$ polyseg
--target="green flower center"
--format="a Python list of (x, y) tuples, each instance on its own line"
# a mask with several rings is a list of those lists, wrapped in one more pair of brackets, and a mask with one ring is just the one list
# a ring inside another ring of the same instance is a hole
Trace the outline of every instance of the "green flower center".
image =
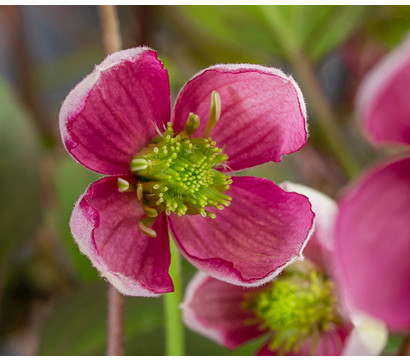
[(131, 171), (136, 175), (136, 186), (131, 186), (125, 179), (118, 178), (118, 191), (136, 191), (138, 199), (142, 204), (146, 217), (139, 223), (141, 231), (145, 234), (151, 236), (156, 236), (155, 231), (150, 227), (160, 212), (165, 211), (167, 215), (174, 213), (179, 216), (186, 215), (201, 215), (205, 217), (216, 218), (215, 214), (207, 209), (212, 207), (222, 210), (225, 206), (229, 206), (232, 199), (224, 193), (230, 186), (232, 182), (231, 177), (220, 172), (216, 168), (221, 168), (228, 158), (210, 137), (204, 136), (209, 134), (219, 117), (220, 113), (220, 99), (218, 94), (214, 91), (212, 98), (209, 121), (202, 137), (191, 138), (191, 136), (197, 129), (199, 125), (199, 117), (192, 113), (188, 117), (185, 129), (179, 133), (175, 134), (171, 123), (167, 123), (167, 129), (133, 157), (130, 166)]
[(334, 283), (324, 274), (313, 270), (309, 273), (295, 272), (284, 273), (278, 280), (273, 282), (271, 287), (261, 292), (252, 294), (246, 299), (243, 305), (255, 314), (263, 328), (274, 332), (272, 341), (270, 345), (271, 350), (276, 351), (281, 354), (298, 351), (301, 345), (308, 339), (312, 340), (312, 353), (314, 352), (319, 336), (341, 322), (336, 309), (338, 300), (334, 294)]

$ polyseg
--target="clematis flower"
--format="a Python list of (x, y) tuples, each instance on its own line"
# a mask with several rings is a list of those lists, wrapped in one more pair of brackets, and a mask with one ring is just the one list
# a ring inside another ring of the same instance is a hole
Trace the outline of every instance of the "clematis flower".
[(208, 276), (200, 272), (192, 279), (187, 288), (182, 306), (183, 317), (186, 325), (193, 330), (231, 349), (235, 348), (252, 339), (265, 335), (269, 338), (256, 355), (375, 355), (380, 353), (386, 343), (388, 333), (383, 324), (351, 309), (346, 309), (339, 297), (333, 264), (335, 255), (333, 238), (334, 222), (337, 212), (337, 207), (334, 201), (321, 193), (301, 185), (286, 183), (283, 186), (286, 191), (296, 191), (309, 197), (316, 216), (316, 228), (304, 251), (305, 261), (288, 266), (282, 273), (271, 282), (258, 288), (245, 288), (231, 285)]
[(307, 135), (305, 102), (297, 84), (279, 70), (249, 64), (218, 65), (205, 69), (193, 77), (182, 89), (171, 114), (169, 82), (167, 71), (152, 49), (139, 47), (118, 52), (109, 56), (72, 90), (63, 103), (59, 117), (61, 136), (66, 149), (74, 159), (91, 170), (108, 175), (90, 185), (75, 205), (70, 222), (71, 232), (80, 249), (105, 278), (124, 294), (136, 296), (154, 296), (173, 291), (172, 281), (168, 273), (170, 258), (168, 230), (170, 231), (180, 251), (193, 265), (212, 276), (234, 284), (253, 286), (269, 281), (290, 263), (302, 258), (301, 252), (311, 232), (314, 214), (306, 197), (285, 191), (266, 179), (232, 176), (231, 173), (269, 161), (280, 161), (283, 155), (295, 152), (305, 145)]
[(359, 91), (358, 98), (358, 111), (368, 137), (374, 145), (399, 145), (406, 151), (392, 158), (388, 158), (364, 172), (359, 180), (347, 190), (340, 202), (340, 212), (337, 222), (336, 235), (337, 259), (341, 269), (341, 282), (345, 290), (349, 295), (353, 306), (384, 321), (393, 330), (408, 330), (410, 326), (410, 264), (408, 257), (410, 250), (410, 156), (409, 152), (410, 138), (410, 106), (407, 95), (410, 91), (410, 36), (404, 43), (380, 62), (366, 77)]

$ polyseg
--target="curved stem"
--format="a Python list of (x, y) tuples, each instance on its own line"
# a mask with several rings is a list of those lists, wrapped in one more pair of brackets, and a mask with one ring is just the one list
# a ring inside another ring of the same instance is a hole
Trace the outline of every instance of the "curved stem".
[(180, 310), (179, 305), (182, 299), (182, 284), (181, 277), (182, 273), (181, 268), (181, 260), (179, 252), (170, 234), (170, 241), (171, 263), (169, 272), (174, 284), (174, 293), (169, 293), (164, 295), (165, 313), (166, 346), (166, 355), (171, 356), (184, 356), (184, 328), (182, 322), (181, 310)]
[[(125, 299), (110, 283), (108, 286), (108, 303), (107, 346), (106, 353), (110, 356), (121, 356), (124, 352), (124, 315)], [(106, 54), (108, 55), (121, 49), (121, 38), (119, 30), (119, 24), (115, 6), (111, 5), (102, 5), (99, 7), (100, 12), (103, 40)]]
[(288, 29), (287, 25), (274, 7), (270, 6), (262, 6), (261, 11), (272, 31), (286, 53), (306, 92), (309, 101), (316, 111), (318, 124), (327, 136), (323, 139), (332, 153), (338, 160), (340, 164), (349, 178), (353, 178), (358, 172), (360, 168), (355, 159), (349, 152), (349, 148), (341, 134), (337, 118), (334, 112), (316, 78), (313, 67), (309, 60), (302, 53), (299, 45)]
[(108, 320), (107, 341), (107, 345), (106, 354), (109, 356), (119, 356), (123, 355), (124, 341), (124, 330), (124, 310), (125, 300), (124, 296), (117, 291), (111, 284), (109, 284), (108, 293)]

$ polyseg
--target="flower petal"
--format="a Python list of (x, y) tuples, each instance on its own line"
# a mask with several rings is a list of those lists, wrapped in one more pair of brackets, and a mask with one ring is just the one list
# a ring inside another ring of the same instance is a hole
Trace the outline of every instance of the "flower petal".
[[(310, 339), (305, 342), (300, 348), (298, 352), (291, 352), (283, 354), (289, 356), (309, 356), (313, 355), (320, 356), (336, 356), (341, 355), (343, 349), (348, 337), (350, 330), (350, 326), (343, 325), (334, 329), (321, 334), (317, 344), (314, 351), (312, 353), (312, 340)], [(274, 356), (281, 355), (276, 352), (271, 350), (269, 346), (271, 339), (258, 351), (256, 355), (261, 356)]]
[(363, 119), (365, 128), (369, 136), (376, 144), (397, 143), (410, 145), (410, 104), (408, 100), (408, 95), (410, 91), (410, 35), (406, 40), (395, 50), (383, 59), (366, 77), (358, 93), (358, 111), (361, 118)]
[(410, 264), (408, 257), (410, 250), (410, 157), (403, 157), (369, 170), (363, 177), (340, 201), (339, 214), (336, 225), (336, 244), (335, 253), (340, 273), (340, 281), (345, 293), (346, 301), (353, 307), (383, 320), (393, 330), (409, 329), (410, 325)]
[(184, 256), (197, 268), (216, 278), (236, 285), (255, 286), (262, 284), (272, 279), (285, 267), (297, 260), (303, 259), (301, 253), (309, 237), (313, 224), (314, 215), (308, 200), (305, 196), (294, 193), (287, 193), (268, 180), (254, 177), (232, 177), (233, 183), (227, 193), (232, 199), (230, 206), (221, 210), (216, 210), (216, 219), (204, 218), (199, 215), (179, 217), (172, 215), (169, 220), (170, 226), (176, 242)]
[(170, 119), (170, 97), (168, 75), (162, 64), (157, 58), (155, 52), (145, 47), (139, 47), (117, 52), (109, 56), (99, 65), (69, 93), (61, 108), (59, 118), (60, 130), (63, 142), (68, 152), (78, 161), (89, 169), (105, 174), (114, 175), (126, 174), (130, 172), (129, 165), (134, 154), (149, 142), (157, 133), (156, 128), (163, 129), (163, 125)]
[(282, 156), (296, 151), (306, 144), (307, 130), (305, 104), (300, 89), (293, 79), (277, 69), (247, 64), (228, 65), (218, 65), (205, 69), (193, 77), (182, 90), (176, 102), (173, 119), (175, 131), (182, 130), (189, 113), (192, 112), (200, 116), (201, 124), (195, 135), (200, 137), (204, 130), (208, 119), (211, 100), (211, 93), (215, 90), (220, 94), (222, 107), (220, 119), (211, 134), (219, 147), (225, 147), (225, 151), (229, 158), (228, 165), (233, 171), (247, 168), (270, 161), (280, 161)]
[(250, 293), (257, 290), (254, 288), (245, 288), (225, 283), (210, 277), (203, 273), (198, 272), (190, 282), (186, 290), (184, 300), (181, 306), (183, 318), (187, 327), (194, 331), (231, 349), (233, 349), (247, 341), (256, 337), (264, 333), (253, 320), (256, 320), (254, 314), (244, 309), (242, 305), (245, 294)]
[(389, 334), (388, 330), (384, 323), (381, 322), (376, 319), (370, 317), (362, 314), (358, 315), (356, 314), (353, 318), (354, 327), (350, 335), (342, 355), (347, 356), (376, 356), (381, 354), (387, 343)]
[(135, 193), (119, 193), (117, 189), (117, 177), (105, 177), (93, 183), (79, 199), (75, 205), (70, 221), (71, 232), (80, 249), (91, 261), (101, 274), (121, 292), (126, 295), (137, 296), (159, 296), (160, 294), (173, 291), (173, 285), (168, 273), (170, 262), (169, 244), (166, 218), (161, 214), (153, 226), (158, 236), (154, 238), (143, 235), (139, 229), (138, 222), (144, 215), (143, 211)]
[(315, 214), (315, 229), (303, 253), (303, 255), (320, 267), (325, 269), (331, 272), (334, 244), (334, 226), (337, 214), (337, 205), (335, 201), (321, 192), (305, 186), (289, 182), (280, 183), (281, 188), (288, 192), (296, 192), (304, 195), (308, 198), (312, 205), (312, 209)]

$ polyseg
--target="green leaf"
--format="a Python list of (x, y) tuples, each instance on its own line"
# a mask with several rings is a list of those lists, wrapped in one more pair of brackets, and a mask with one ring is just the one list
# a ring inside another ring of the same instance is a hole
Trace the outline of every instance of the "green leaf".
[(400, 43), (409, 30), (410, 16), (410, 7), (406, 5), (399, 6), (372, 6), (372, 16), (368, 16), (366, 19), (366, 28), (371, 35), (376, 38), (384, 44), (385, 44), (388, 49), (392, 49)]
[(31, 236), (36, 229), (42, 217), (41, 189), (40, 174), (41, 170), (40, 157), (40, 146), (38, 136), (32, 125), (31, 117), (4, 81), (0, 77), (0, 185), (0, 264), (4, 264), (14, 249)]
[[(273, 54), (280, 58), (286, 58), (289, 54), (289, 47), (308, 55), (311, 60), (317, 61), (344, 41), (361, 22), (367, 8), (363, 6), (335, 6), (331, 5), (321, 6), (294, 5), (290, 6), (261, 6), (182, 6), (173, 8), (176, 18), (185, 24), (189, 24), (190, 32), (196, 32), (214, 39), (214, 45), (218, 44), (232, 48), (240, 49), (245, 53), (253, 55), (255, 60), (263, 57), (262, 53), (269, 55)], [(270, 19), (273, 13), (275, 19)], [(239, 61), (233, 58), (229, 61)]]

